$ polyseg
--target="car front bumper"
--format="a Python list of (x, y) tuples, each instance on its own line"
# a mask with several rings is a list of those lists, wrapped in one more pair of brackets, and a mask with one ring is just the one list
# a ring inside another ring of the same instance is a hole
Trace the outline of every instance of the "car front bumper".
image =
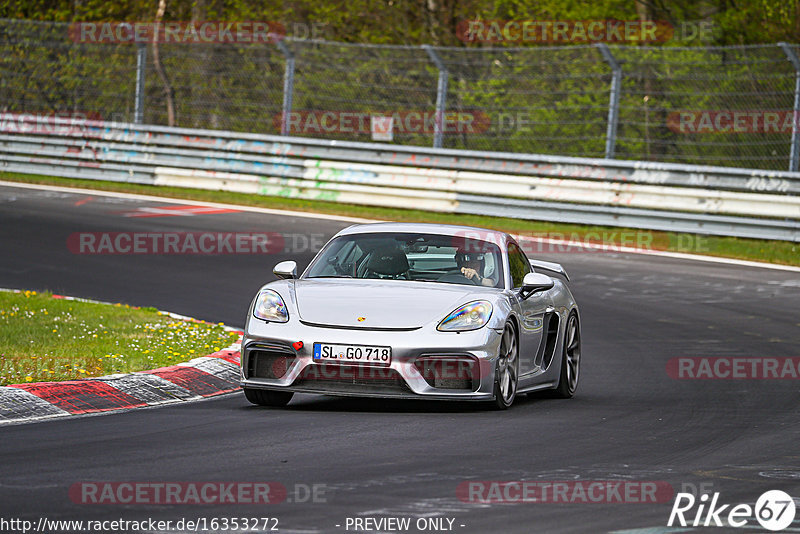
[[(494, 370), (503, 332), (486, 327), (470, 332), (441, 332), (430, 326), (408, 331), (334, 328), (304, 324), (297, 321), (282, 324), (250, 320), (241, 348), (242, 377), (241, 386), (247, 388), (346, 396), (443, 400), (491, 400), (494, 396)], [(391, 365), (385, 366), (331, 362), (321, 363), (313, 360), (314, 343), (324, 343), (391, 347)], [(292, 345), (302, 341), (302, 347), (297, 349)]]

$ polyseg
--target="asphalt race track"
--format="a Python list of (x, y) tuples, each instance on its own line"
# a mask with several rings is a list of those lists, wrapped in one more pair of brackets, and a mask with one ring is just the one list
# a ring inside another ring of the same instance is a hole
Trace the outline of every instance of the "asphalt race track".
[[(460, 499), (456, 489), (465, 481), (656, 481), (670, 484), (675, 492), (703, 484), (707, 493), (720, 492), (720, 503), (753, 503), (765, 490), (784, 489), (800, 504), (800, 394), (797, 380), (676, 380), (667, 375), (667, 361), (682, 356), (773, 358), (800, 357), (800, 273), (639, 255), (582, 252), (544, 255), (540, 258), (563, 262), (573, 279), (572, 287), (583, 313), (583, 363), (580, 387), (575, 399), (522, 398), (507, 412), (494, 412), (478, 405), (342, 399), (297, 394), (287, 409), (253, 408), (240, 393), (185, 405), (0, 427), (0, 514), (3, 518), (92, 520), (103, 519), (277, 517), (279, 532), (345, 532), (348, 518), (408, 517), (453, 519), (452, 531), (465, 533), (732, 531), (724, 528), (666, 529), (674, 498), (656, 503), (483, 503)], [(244, 212), (144, 217), (172, 204), (0, 186), (0, 287), (32, 289), (153, 307), (240, 327), (250, 300), (278, 261), (293, 257), (303, 268), (313, 255), (312, 240), (328, 238), (348, 222)], [(299, 253), (194, 255), (84, 255), (72, 253), (66, 243), (73, 232), (277, 231), (296, 241)], [(67, 493), (72, 484), (89, 481), (195, 482), (277, 482), (289, 489), (287, 502), (265, 505), (76, 504)], [(313, 502), (306, 502), (304, 487), (324, 488)], [(789, 531), (800, 531), (800, 513)], [(752, 518), (748, 530), (760, 530)]]

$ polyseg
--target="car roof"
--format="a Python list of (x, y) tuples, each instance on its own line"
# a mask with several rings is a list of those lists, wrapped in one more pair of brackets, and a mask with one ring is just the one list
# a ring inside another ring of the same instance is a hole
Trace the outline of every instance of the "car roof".
[(502, 245), (511, 237), (505, 232), (470, 226), (436, 224), (426, 223), (409, 223), (385, 222), (381, 223), (355, 224), (342, 230), (336, 236), (367, 233), (425, 233), (450, 236), (456, 236), (491, 242)]

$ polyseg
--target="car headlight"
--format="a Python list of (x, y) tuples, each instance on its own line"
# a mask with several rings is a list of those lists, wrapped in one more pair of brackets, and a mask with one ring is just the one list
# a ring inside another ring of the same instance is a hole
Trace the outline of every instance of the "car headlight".
[(255, 317), (267, 321), (284, 323), (288, 321), (289, 317), (284, 301), (278, 293), (272, 290), (262, 290), (259, 294), (256, 300), (253, 313)]
[(492, 306), (490, 302), (486, 301), (476, 301), (461, 306), (452, 312), (443, 320), (438, 324), (437, 329), (441, 331), (466, 331), (478, 329), (484, 326), (488, 321), (492, 313)]

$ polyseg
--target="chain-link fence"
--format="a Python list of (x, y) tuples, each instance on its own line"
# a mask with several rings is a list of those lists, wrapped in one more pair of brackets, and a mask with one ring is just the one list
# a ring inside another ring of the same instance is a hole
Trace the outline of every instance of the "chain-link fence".
[[(159, 43), (160, 71), (155, 66), (153, 45), (84, 43), (71, 38), (69, 24), (0, 20), (0, 108), (7, 120), (16, 113), (76, 113), (107, 120), (136, 122), (137, 108), (145, 124), (168, 124), (168, 100), (173, 101), (175, 126), (361, 141), (377, 140), (430, 147), (438, 139), (442, 147), (703, 164), (783, 170), (796, 169), (798, 154), (791, 149), (797, 138), (798, 75), (800, 47), (785, 45), (689, 48), (587, 45), (514, 48), (452, 48), (364, 45), (287, 39), (259, 44), (208, 43), (202, 44)], [(145, 80), (139, 99), (137, 95), (137, 74)]]

